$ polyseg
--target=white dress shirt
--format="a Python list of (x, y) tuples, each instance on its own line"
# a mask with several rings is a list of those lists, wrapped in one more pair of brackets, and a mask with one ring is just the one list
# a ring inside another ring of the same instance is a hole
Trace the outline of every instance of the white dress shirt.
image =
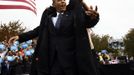
[[(61, 13), (57, 12), (57, 16), (56, 17), (52, 17), (52, 21), (55, 27), (56, 22), (58, 18), (58, 15)], [(63, 14), (62, 12), (61, 14)]]

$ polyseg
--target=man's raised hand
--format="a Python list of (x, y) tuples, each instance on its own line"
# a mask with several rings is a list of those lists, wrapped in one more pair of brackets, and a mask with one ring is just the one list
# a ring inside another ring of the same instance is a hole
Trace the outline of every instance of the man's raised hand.
[(10, 38), (8, 42), (9, 46), (19, 39), (19, 36), (14, 36)]

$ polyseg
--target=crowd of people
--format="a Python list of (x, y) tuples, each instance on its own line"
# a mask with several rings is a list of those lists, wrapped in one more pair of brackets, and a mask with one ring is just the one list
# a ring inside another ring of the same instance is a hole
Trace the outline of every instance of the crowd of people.
[(29, 40), (20, 44), (19, 43), (18, 41), (15, 42), (10, 46), (8, 48), (5, 42), (1, 42), (0, 45), (0, 75), (12, 75), (21, 74), (25, 74), (23, 73), (28, 74), (30, 71), (30, 67), (32, 58), (34, 51), (35, 43), (31, 40)]
[[(34, 52), (35, 44), (32, 40), (28, 40), (28, 41), (21, 43), (20, 43), (17, 41), (13, 43), (10, 47), (7, 47), (6, 43), (4, 42), (0, 42), (0, 75), (9, 75), (24, 74), (29, 74), (30, 72), (30, 70), (31, 66), (30, 68), (32, 61), (32, 57)], [(114, 64), (127, 63), (128, 61), (128, 59), (126, 58), (121, 59), (120, 57), (115, 57), (110, 53), (107, 52), (109, 51), (103, 50), (102, 51), (97, 53), (98, 57), (98, 62), (101, 64), (107, 65), (108, 64)]]
[(126, 64), (132, 61), (134, 61), (134, 60), (131, 56), (131, 58), (128, 58), (128, 56), (115, 56), (114, 53), (109, 53), (109, 52), (105, 50), (101, 50), (103, 51), (97, 53), (98, 57), (98, 62), (101, 64), (105, 64), (103, 65), (110, 64)]

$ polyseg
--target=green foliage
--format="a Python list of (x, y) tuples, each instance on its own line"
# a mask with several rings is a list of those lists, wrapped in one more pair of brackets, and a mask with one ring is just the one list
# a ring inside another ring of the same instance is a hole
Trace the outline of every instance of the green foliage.
[(124, 38), (125, 48), (125, 52), (130, 56), (134, 56), (134, 28), (131, 28), (133, 29), (129, 29), (131, 30), (126, 34)]
[(92, 38), (93, 42), (94, 45), (96, 50), (100, 51), (105, 49), (111, 52), (112, 51), (109, 47), (108, 49), (108, 39), (111, 37), (109, 35), (105, 35), (101, 36), (94, 34), (92, 34)]
[(20, 21), (16, 21), (12, 22), (10, 21), (7, 25), (6, 23), (0, 24), (0, 41), (8, 40), (10, 37), (20, 34), (24, 32), (26, 28), (23, 28), (21, 25), (23, 24), (18, 22)]

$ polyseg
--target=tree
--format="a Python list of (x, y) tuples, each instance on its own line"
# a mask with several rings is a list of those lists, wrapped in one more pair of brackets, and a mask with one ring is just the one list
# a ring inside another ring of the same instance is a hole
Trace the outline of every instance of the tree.
[(25, 31), (26, 27), (25, 28), (21, 26), (23, 24), (18, 22), (20, 21), (15, 21), (11, 22), (11, 21), (7, 24), (5, 23), (0, 25), (0, 41), (2, 41), (6, 40), (7, 41), (10, 37), (23, 33)]
[(100, 51), (106, 49), (106, 50), (110, 50), (111, 52), (111, 50), (108, 46), (108, 39), (111, 37), (109, 35), (105, 35), (101, 36), (94, 34), (90, 35), (92, 36), (93, 43), (95, 47), (96, 50)]
[(99, 35), (94, 34), (90, 35), (92, 36), (92, 40), (95, 48), (95, 50), (100, 50), (100, 45), (99, 47), (100, 42), (100, 38), (101, 39)]
[(132, 28), (132, 30), (131, 28), (127, 34), (126, 34), (124, 38), (125, 52), (130, 56), (134, 56), (134, 28)]
[(108, 45), (108, 40), (110, 36), (108, 35), (104, 35), (103, 37), (102, 35), (100, 42), (100, 46), (101, 50), (104, 49), (109, 50)]

